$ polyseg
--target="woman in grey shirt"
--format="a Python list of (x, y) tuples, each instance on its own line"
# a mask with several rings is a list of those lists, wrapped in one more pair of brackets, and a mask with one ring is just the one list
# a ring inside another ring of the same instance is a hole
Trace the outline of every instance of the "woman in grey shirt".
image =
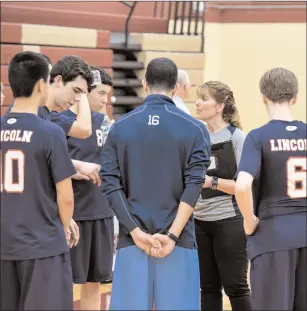
[[(205, 199), (200, 196), (195, 209), (194, 215), (199, 257), (201, 292), (201, 311), (223, 311), (223, 300), (222, 287), (229, 298), (233, 311), (251, 311), (250, 292), (247, 281), (247, 273), (248, 263), (246, 251), (246, 237), (243, 226), (243, 219), (234, 198), (235, 181), (231, 179), (224, 179), (218, 178), (215, 182), (216, 189), (222, 192), (221, 195)], [(231, 140), (238, 166), (240, 159), (245, 136), (241, 130), (241, 126), (233, 94), (228, 86), (218, 81), (210, 81), (200, 86), (197, 91), (196, 111), (198, 119), (206, 122), (212, 144), (223, 142)], [(203, 188), (212, 188), (213, 177), (207, 176)]]

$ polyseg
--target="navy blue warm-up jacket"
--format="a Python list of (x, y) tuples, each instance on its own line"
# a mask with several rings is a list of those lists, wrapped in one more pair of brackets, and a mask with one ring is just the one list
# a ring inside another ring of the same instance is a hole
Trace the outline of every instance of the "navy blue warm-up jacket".
[[(102, 188), (108, 199), (111, 207), (114, 211), (120, 223), (119, 241), (118, 248), (129, 246), (134, 244), (129, 232), (138, 227), (149, 234), (164, 233), (170, 228), (177, 214), (179, 203), (182, 201), (194, 207), (202, 189), (207, 169), (210, 164), (210, 140), (208, 132), (204, 124), (177, 108), (171, 99), (163, 95), (149, 95), (141, 106), (126, 115), (114, 124), (109, 133), (102, 154), (102, 167), (100, 172), (102, 179)], [(192, 248), (196, 246), (193, 217), (191, 216), (180, 237), (177, 245), (187, 248)]]

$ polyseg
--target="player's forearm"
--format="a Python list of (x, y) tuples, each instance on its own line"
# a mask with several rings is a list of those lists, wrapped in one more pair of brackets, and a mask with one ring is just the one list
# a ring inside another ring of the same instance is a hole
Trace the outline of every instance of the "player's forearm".
[(176, 217), (169, 230), (171, 233), (178, 237), (179, 237), (186, 224), (190, 218), (193, 212), (194, 208), (186, 203), (184, 202), (180, 202), (178, 210)]
[(59, 211), (59, 215), (63, 225), (65, 233), (66, 233), (68, 229), (73, 215), (74, 203), (74, 197), (72, 183), (71, 178), (66, 178), (56, 184), (57, 198), (57, 203)]
[(90, 108), (86, 94), (82, 94), (80, 102), (78, 104), (78, 111), (75, 123), (76, 123), (75, 127), (77, 127), (78, 131), (85, 138), (89, 137), (92, 133), (91, 115), (91, 111)]
[(217, 190), (221, 191), (228, 194), (233, 195), (235, 194), (235, 182), (234, 180), (226, 179), (219, 178), (218, 181)]
[(249, 221), (249, 220), (253, 219), (254, 214), (253, 209), (253, 199), (251, 186), (245, 187), (240, 186), (240, 184), (236, 184), (235, 189), (235, 197), (240, 210), (245, 220)]
[(76, 171), (80, 171), (81, 165), (82, 165), (82, 161), (72, 159), (72, 162), (76, 170)]
[(68, 229), (73, 215), (74, 201), (73, 193), (70, 194), (72, 195), (67, 196), (69, 195), (62, 196), (64, 195), (58, 195), (57, 200), (57, 202), (59, 210), (59, 215), (64, 228), (64, 232), (67, 232)]

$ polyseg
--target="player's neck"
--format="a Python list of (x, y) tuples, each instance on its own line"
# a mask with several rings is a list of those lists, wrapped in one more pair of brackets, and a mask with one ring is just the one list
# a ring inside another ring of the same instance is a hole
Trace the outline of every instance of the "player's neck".
[(286, 104), (268, 104), (267, 107), (268, 113), (271, 120), (291, 121), (294, 121), (294, 118), (293, 118), (290, 106)]
[(69, 108), (73, 113), (78, 114), (79, 110), (78, 108), (78, 104), (73, 105), (71, 108)]
[(38, 102), (36, 99), (30, 98), (18, 98), (14, 100), (14, 102), (13, 106), (11, 110), (12, 113), (29, 113), (37, 115), (38, 111), (38, 106), (39, 108)]
[(57, 110), (56, 108), (55, 101), (51, 93), (50, 91), (50, 93), (47, 100), (46, 105), (46, 106), (51, 113), (51, 111), (55, 111)]
[(173, 96), (172, 92), (162, 91), (153, 89), (149, 91), (147, 95), (163, 95), (167, 97), (172, 98)]
[(209, 132), (211, 133), (215, 133), (219, 132), (224, 129), (227, 125), (227, 123), (222, 119), (212, 119), (207, 121), (207, 127)]

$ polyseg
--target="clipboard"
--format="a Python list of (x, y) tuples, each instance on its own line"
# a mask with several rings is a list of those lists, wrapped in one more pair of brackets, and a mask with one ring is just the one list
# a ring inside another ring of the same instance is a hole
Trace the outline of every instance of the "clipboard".
[[(228, 179), (234, 179), (237, 169), (237, 164), (234, 150), (232, 140), (227, 141), (211, 145), (211, 163), (207, 171), (207, 176), (215, 176), (219, 178)], [(201, 194), (202, 199), (206, 199), (223, 195), (225, 195), (225, 193), (218, 190), (214, 190), (209, 188), (204, 189), (203, 187)]]

